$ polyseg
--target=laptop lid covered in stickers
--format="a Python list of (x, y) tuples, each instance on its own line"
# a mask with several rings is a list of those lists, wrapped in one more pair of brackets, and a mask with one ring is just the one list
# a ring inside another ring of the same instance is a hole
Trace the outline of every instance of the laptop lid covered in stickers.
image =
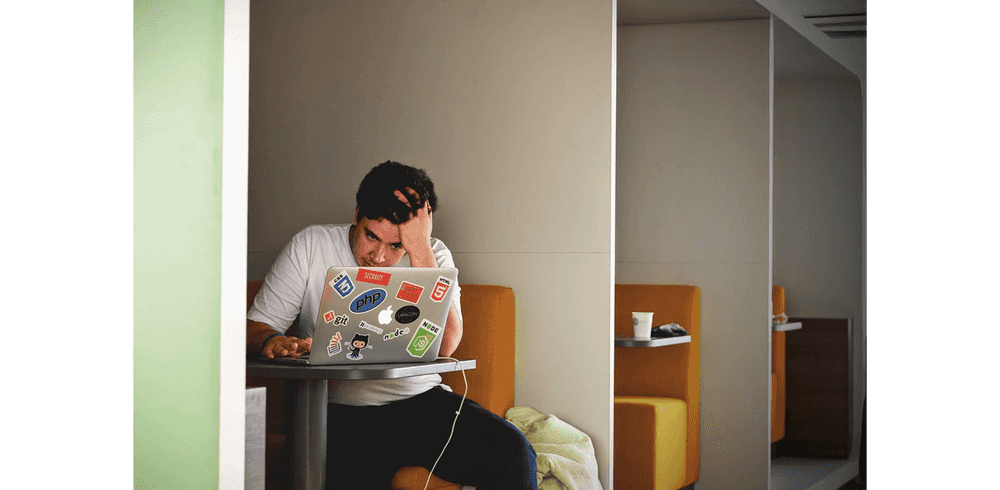
[(457, 268), (369, 268), (336, 266), (328, 269), (324, 291), (317, 317), (311, 352), (308, 357), (310, 365), (334, 365), (367, 363), (430, 362), (435, 360), (439, 352), (457, 278)]

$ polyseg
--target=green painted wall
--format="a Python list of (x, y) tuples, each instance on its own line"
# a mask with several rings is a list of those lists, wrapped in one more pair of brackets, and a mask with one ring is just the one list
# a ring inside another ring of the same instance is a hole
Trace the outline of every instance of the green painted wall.
[(219, 414), (221, 209), (223, 45), (223, 1), (193, 2), (136, 0), (134, 6), (134, 349), (134, 476), (136, 489), (218, 489), (219, 459)]

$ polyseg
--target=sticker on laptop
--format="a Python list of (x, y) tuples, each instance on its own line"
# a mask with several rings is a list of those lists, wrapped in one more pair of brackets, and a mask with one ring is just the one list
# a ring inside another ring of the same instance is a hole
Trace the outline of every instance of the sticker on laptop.
[(408, 324), (413, 322), (420, 316), (420, 310), (416, 306), (408, 305), (400, 309), (395, 313), (395, 319), (398, 323), (403, 324)]
[(358, 271), (355, 279), (360, 282), (370, 283), (384, 286), (388, 286), (391, 274), (384, 272), (380, 272), (368, 269), (360, 268)]
[(452, 285), (452, 281), (444, 276), (439, 276), (434, 286), (430, 295), (430, 299), (435, 302), (441, 302)]
[(380, 335), (383, 333), (383, 329), (368, 323), (362, 320), (359, 325), (360, 328), (368, 330)]
[(415, 304), (417, 303), (424, 289), (424, 287), (404, 281), (403, 281), (400, 286), (398, 291), (395, 297), (404, 301)]
[(340, 344), (342, 337), (340, 332), (337, 332), (332, 338), (329, 345), (327, 347), (327, 351), (329, 358), (343, 351), (342, 347)]
[(380, 325), (387, 325), (392, 322), (393, 314), (392, 309), (392, 305), (389, 305), (388, 308), (378, 313), (378, 321)]
[(342, 271), (331, 280), (329, 284), (334, 291), (342, 298), (345, 298), (353, 292), (355, 288), (346, 271)]
[(369, 349), (374, 348), (369, 345), (369, 334), (365, 334), (355, 333), (351, 343), (345, 343), (348, 347), (348, 351), (347, 358), (353, 360), (358, 360), (363, 359), (361, 352), (364, 349)]
[(383, 340), (387, 341), (407, 335), (410, 331), (409, 326), (402, 329), (396, 328), (394, 332), (384, 335)]
[(379, 306), (386, 299), (386, 290), (379, 288), (373, 288), (361, 293), (351, 301), (350, 310), (355, 313), (363, 313), (371, 310)]
[(336, 326), (345, 326), (347, 325), (349, 321), (349, 317), (345, 314), (340, 314), (342, 315), (338, 315), (334, 318), (333, 323)]
[(336, 319), (336, 315), (334, 311), (330, 310), (331, 311), (325, 312), (323, 317), (325, 322), (327, 323), (331, 323), (332, 322)]
[(407, 352), (413, 357), (419, 358), (424, 356), (442, 330), (440, 327), (427, 319), (423, 319), (420, 325), (411, 340), (407, 348)]

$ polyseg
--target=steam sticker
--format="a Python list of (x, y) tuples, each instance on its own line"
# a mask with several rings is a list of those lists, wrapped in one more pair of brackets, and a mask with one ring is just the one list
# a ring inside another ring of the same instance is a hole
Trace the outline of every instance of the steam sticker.
[(343, 348), (340, 344), (342, 337), (340, 332), (337, 332), (332, 338), (329, 345), (327, 347), (327, 352), (329, 357), (331, 357), (342, 352)]
[(387, 295), (385, 290), (380, 288), (373, 288), (359, 294), (351, 303), (350, 310), (355, 313), (363, 313), (371, 310), (379, 306), (385, 299)]
[(348, 346), (348, 351), (347, 358), (353, 360), (357, 360), (364, 359), (360, 352), (364, 349), (370, 349), (373, 347), (369, 345), (369, 334), (365, 334), (355, 333), (351, 343), (343, 343)]
[(420, 316), (420, 310), (416, 306), (408, 305), (400, 309), (395, 313), (395, 319), (398, 323), (403, 324), (408, 324), (413, 322)]
[(362, 268), (358, 270), (356, 277), (356, 281), (375, 284), (385, 286), (389, 284), (391, 274)]
[(413, 357), (419, 358), (423, 356), (434, 342), (441, 331), (440, 327), (427, 319), (423, 319), (407, 348), (407, 352)]
[(368, 323), (362, 320), (358, 326), (363, 329), (369, 330), (379, 335), (383, 334), (383, 329)]
[(444, 299), (445, 295), (451, 286), (453, 281), (443, 276), (439, 276), (434, 286), (430, 295), (431, 300), (435, 302), (440, 302)]
[(345, 298), (353, 292), (356, 286), (351, 281), (346, 271), (341, 271), (338, 275), (331, 280), (329, 284), (337, 293), (341, 298)]
[(387, 341), (392, 339), (401, 337), (409, 333), (410, 331), (409, 327), (406, 327), (402, 329), (397, 328), (394, 332), (384, 335), (383, 340)]
[(404, 281), (403, 281), (396, 295), (396, 298), (411, 303), (416, 304), (418, 301), (424, 289), (424, 287)]
[(327, 312), (325, 312), (323, 317), (326, 323), (330, 323), (333, 322), (336, 317), (335, 311), (331, 310)]

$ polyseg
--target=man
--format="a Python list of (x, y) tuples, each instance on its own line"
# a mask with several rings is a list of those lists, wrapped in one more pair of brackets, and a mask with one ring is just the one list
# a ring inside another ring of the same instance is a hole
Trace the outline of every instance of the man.
[[(394, 379), (330, 382), (329, 401), (327, 488), (391, 488), (392, 475), (403, 466), (420, 466), (430, 470), (445, 446), (454, 422), (454, 433), (433, 474), (450, 482), (486, 489), (536, 489), (535, 452), (519, 430), (505, 420), (467, 399), (456, 422), (455, 414), (463, 397), (442, 384), (439, 374)], [(431, 237), (433, 213), (438, 206), (432, 182), (423, 170), (389, 161), (374, 167), (359, 185), (354, 223), (342, 225), (313, 225), (296, 234), (279, 254), (247, 314), (248, 350), (268, 357), (297, 356), (309, 351), (328, 267), (334, 266), (355, 267), (454, 267), (453, 257), (443, 242)], [(450, 356), (461, 341), (463, 329), (459, 288), (456, 284), (438, 356)], [(299, 321), (298, 332), (287, 332), (297, 315)]]

